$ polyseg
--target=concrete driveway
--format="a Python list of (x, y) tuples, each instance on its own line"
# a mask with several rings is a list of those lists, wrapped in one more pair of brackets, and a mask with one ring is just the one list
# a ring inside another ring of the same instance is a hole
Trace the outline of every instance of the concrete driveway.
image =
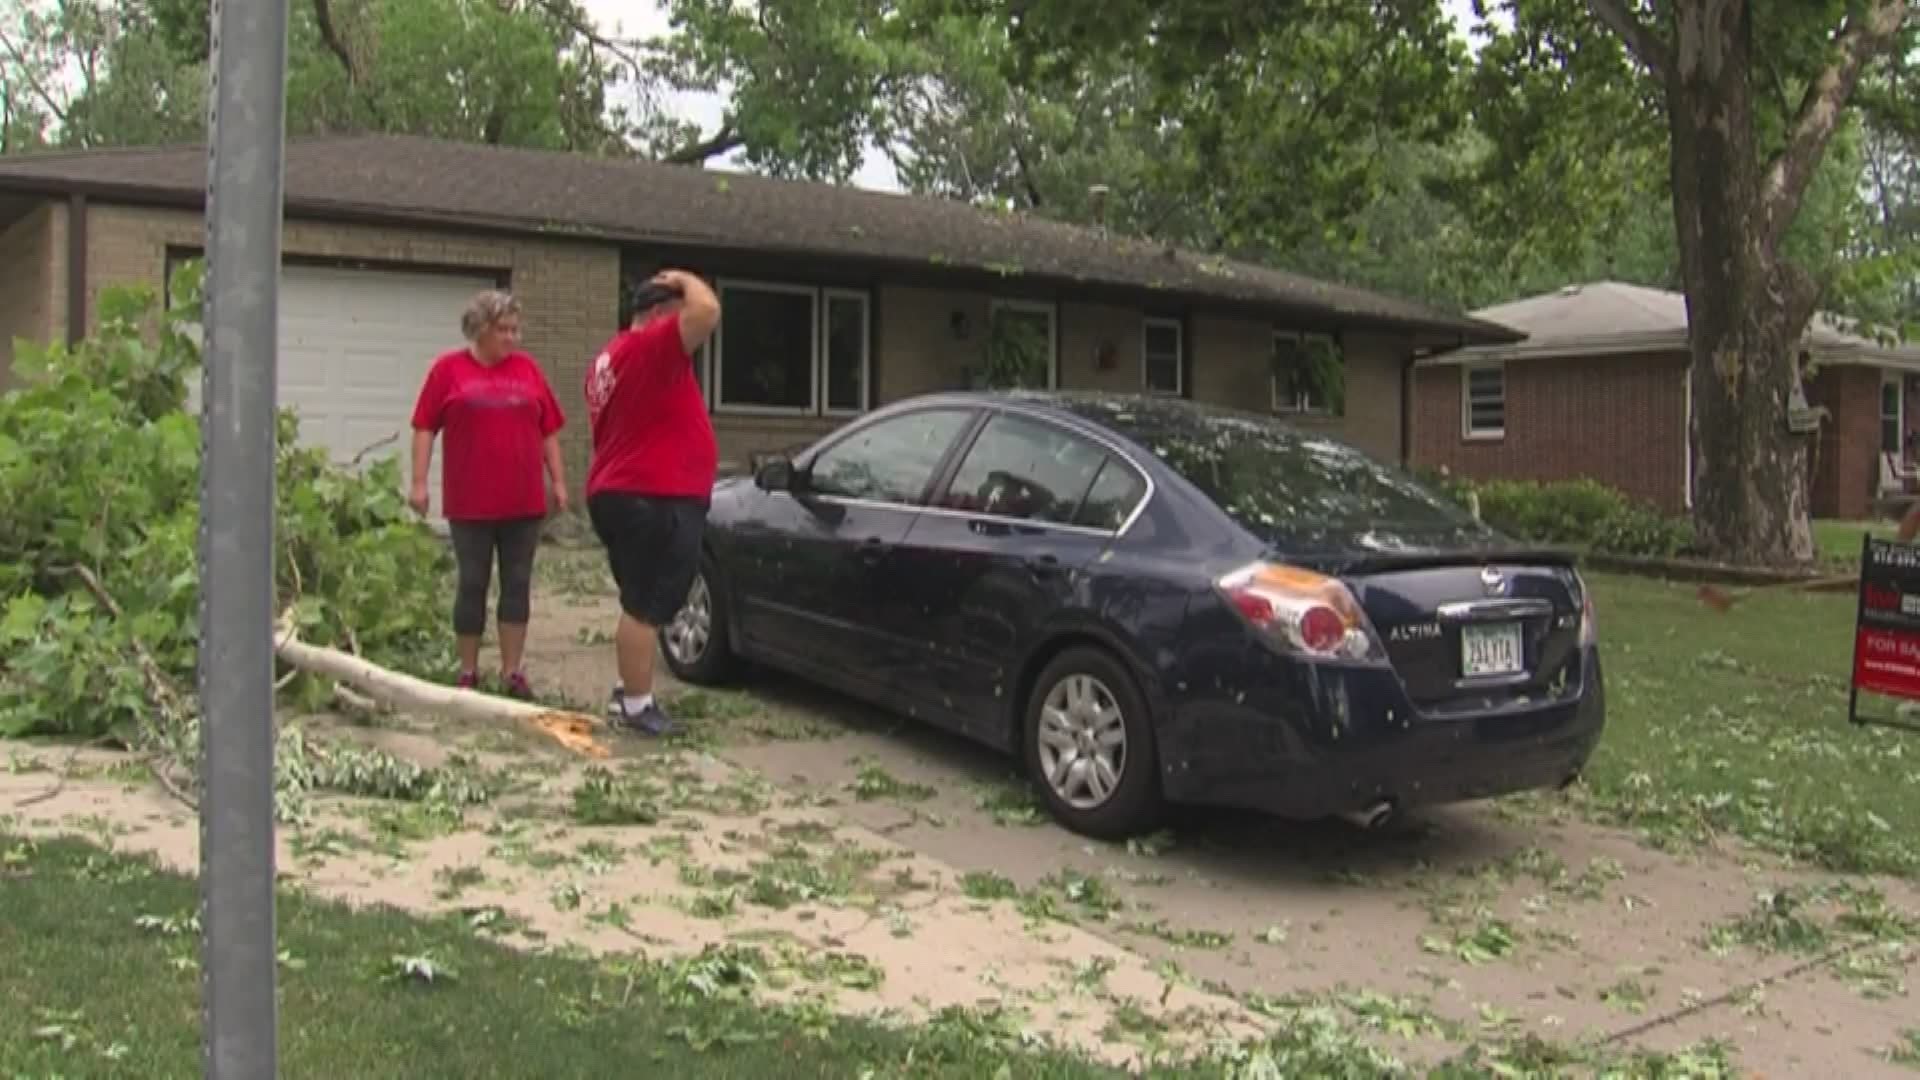
[[(1162, 835), (1128, 845), (1091, 843), (1050, 823), (1026, 793), (1011, 761), (908, 721), (775, 676), (761, 676), (733, 693), (692, 692), (678, 700), (692, 730), (724, 758), (958, 871), (981, 893), (1018, 894), (1025, 911), (1070, 922), (1260, 1009), (1309, 997), (1333, 1004), (1360, 1025), (1451, 1052), (1480, 1035), (1530, 1033), (1559, 1044), (1609, 1038), (1615, 1045), (1671, 1050), (1712, 1038), (1732, 1043), (1742, 1064), (1773, 1074), (1910, 1075), (1883, 1054), (1919, 1023), (1920, 1005), (1907, 985), (1916, 952), (1899, 933), (1879, 937), (1836, 959), (1763, 947), (1771, 930), (1760, 897), (1788, 886), (1831, 887), (1842, 879), (1800, 872), (1748, 850), (1672, 855), (1645, 848), (1630, 834), (1581, 822), (1556, 798), (1529, 798), (1421, 813), (1374, 834), (1338, 823), (1299, 825), (1234, 814), (1187, 814)], [(596, 570), (589, 564), (571, 586), (550, 580), (539, 597), (530, 657), (535, 672), (583, 704), (599, 705), (611, 680), (614, 605), (590, 586)], [(1899, 910), (1920, 912), (1920, 895), (1907, 883), (1853, 879), (1812, 915), (1863, 902), (1845, 889), (1876, 888)]]

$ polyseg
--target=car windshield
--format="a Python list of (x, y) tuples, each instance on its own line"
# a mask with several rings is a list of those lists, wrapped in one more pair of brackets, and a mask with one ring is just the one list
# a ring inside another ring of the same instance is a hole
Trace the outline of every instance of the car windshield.
[(1308, 550), (1397, 550), (1486, 544), (1497, 537), (1458, 506), (1400, 470), (1385, 466), (1350, 445), (1268, 418), (1185, 403), (1090, 398), (1069, 402), (1069, 407), (1147, 448), (1249, 530), (1278, 546)]

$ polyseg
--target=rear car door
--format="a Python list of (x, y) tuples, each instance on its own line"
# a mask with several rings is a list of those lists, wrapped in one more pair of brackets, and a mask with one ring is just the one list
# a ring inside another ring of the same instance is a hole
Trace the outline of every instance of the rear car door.
[(968, 730), (998, 724), (1019, 665), (1039, 633), (1062, 608), (1076, 602), (1080, 571), (1102, 554), (1146, 483), (1133, 467), (1093, 439), (1038, 415), (996, 410), (982, 426), (907, 537), (890, 569), (894, 590), (917, 598), (918, 613), (906, 612), (897, 633), (918, 641), (903, 678), (949, 725)]
[(798, 464), (805, 481), (790, 496), (792, 511), (777, 515), (777, 531), (760, 539), (764, 547), (752, 595), (742, 599), (755, 635), (784, 656), (827, 670), (838, 681), (856, 681), (876, 687), (885, 685), (884, 635), (877, 609), (887, 598), (877, 583), (910, 528), (931, 484), (976, 413), (970, 407), (946, 406), (912, 410), (853, 426)]

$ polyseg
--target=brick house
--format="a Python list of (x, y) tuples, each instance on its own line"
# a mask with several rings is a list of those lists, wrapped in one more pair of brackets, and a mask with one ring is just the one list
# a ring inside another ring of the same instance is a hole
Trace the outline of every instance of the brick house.
[[(1411, 403), (1411, 463), (1474, 477), (1551, 481), (1589, 477), (1675, 515), (1691, 506), (1691, 460), (1687, 451), (1691, 395), (1687, 379), (1687, 313), (1682, 293), (1598, 281), (1475, 311), (1474, 316), (1522, 331), (1525, 341), (1464, 347), (1422, 358), (1415, 365)], [(1920, 347), (1888, 347), (1845, 331), (1836, 319), (1822, 314), (1811, 324), (1800, 353), (1807, 405), (1827, 409), (1810, 462), (1812, 513), (1819, 518), (1861, 519), (1877, 512), (1905, 486), (1895, 471), (1908, 459), (1908, 438), (1920, 428), (1920, 410), (1905, 407), (1920, 389)]]
[[(303, 436), (344, 457), (402, 430), (429, 360), (459, 342), (458, 313), (474, 289), (503, 284), (524, 303), (524, 345), (546, 368), (570, 420), (564, 437), (573, 484), (584, 479), (587, 442), (580, 388), (586, 364), (620, 323), (622, 287), (667, 264), (688, 267), (718, 284), (724, 323), (698, 361), (724, 458), (802, 443), (867, 408), (917, 393), (981, 382), (984, 371), (1013, 372), (1023, 383), (1164, 393), (1280, 411), (1394, 462), (1405, 461), (1405, 388), (1417, 350), (1516, 339), (1511, 330), (1391, 297), (950, 201), (648, 163), (393, 136), (299, 138), (288, 142), (280, 310), (279, 401), (300, 411)], [(91, 324), (101, 289), (127, 283), (162, 288), (171, 265), (202, 253), (207, 150), (197, 145), (0, 157), (0, 245), (8, 286), (0, 294), (0, 389), (5, 386), (14, 338), (77, 340)]]

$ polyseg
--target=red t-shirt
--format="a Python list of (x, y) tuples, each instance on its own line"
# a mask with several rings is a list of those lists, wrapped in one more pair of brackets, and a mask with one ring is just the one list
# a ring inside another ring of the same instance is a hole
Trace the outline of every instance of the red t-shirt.
[(589, 367), (584, 386), (594, 451), (585, 488), (589, 497), (602, 491), (661, 497), (709, 497), (717, 471), (717, 445), (692, 360), (681, 340), (678, 314), (655, 318), (641, 328), (616, 334)]
[(531, 356), (516, 351), (490, 367), (463, 348), (437, 357), (421, 389), (412, 418), (413, 429), (441, 433), (443, 514), (451, 520), (491, 520), (544, 516), (548, 509), (542, 446), (545, 439), (563, 428), (566, 419), (541, 369)]

